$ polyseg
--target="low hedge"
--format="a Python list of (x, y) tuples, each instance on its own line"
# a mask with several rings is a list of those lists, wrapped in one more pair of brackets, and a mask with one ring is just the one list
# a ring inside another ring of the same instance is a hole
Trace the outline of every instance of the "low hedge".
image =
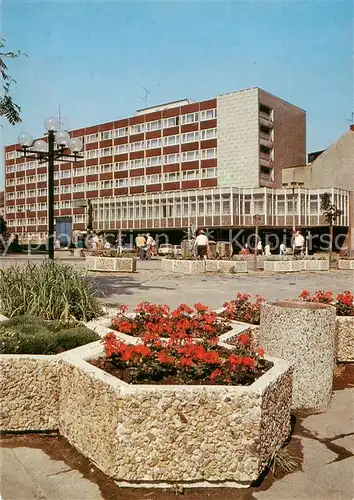
[(18, 316), (0, 323), (0, 354), (36, 354), (53, 355), (100, 339), (99, 335), (79, 323), (74, 322), (46, 321), (30, 316)]

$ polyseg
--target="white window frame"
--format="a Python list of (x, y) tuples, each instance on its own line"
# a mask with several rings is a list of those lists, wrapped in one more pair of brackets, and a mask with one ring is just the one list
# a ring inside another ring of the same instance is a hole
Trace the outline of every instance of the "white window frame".
[[(182, 153), (182, 162), (185, 162), (198, 161), (200, 156), (199, 151), (200, 150), (194, 150), (192, 151), (187, 151)], [(193, 159), (192, 157), (193, 155)]]
[(129, 169), (129, 162), (127, 161), (124, 161), (120, 162), (116, 162), (115, 165), (115, 171), (125, 171)]
[(200, 121), (205, 121), (209, 120), (214, 119), (217, 117), (217, 112), (216, 108), (212, 108), (210, 109), (201, 111), (200, 114)]
[(86, 135), (86, 143), (93, 143), (98, 142), (99, 134), (97, 133), (92, 134)]
[(185, 180), (196, 180), (200, 178), (200, 175), (199, 170), (195, 169), (193, 170), (187, 170), (183, 171), (182, 175), (182, 179)]
[(113, 148), (111, 147), (107, 147), (105, 148), (101, 148), (100, 151), (100, 157), (112, 156), (113, 152)]
[(195, 112), (191, 113), (183, 114), (181, 117), (181, 124), (183, 125), (193, 123), (195, 123), (199, 121), (199, 112)]
[(143, 158), (140, 159), (138, 159), (130, 160), (129, 165), (129, 169), (145, 168), (145, 159)]
[(182, 134), (181, 139), (181, 143), (185, 143), (198, 142), (199, 140), (199, 131), (195, 131), (193, 132), (189, 132)]
[(217, 158), (217, 148), (209, 148), (207, 149), (202, 149), (201, 152), (201, 159), (212, 159)]
[(201, 139), (202, 141), (205, 140), (213, 139), (217, 137), (217, 129), (215, 128), (209, 128), (211, 129), (207, 129), (201, 130)]
[(217, 168), (213, 167), (215, 168), (210, 168), (202, 169), (201, 174), (201, 178), (204, 179), (217, 178)]
[(115, 146), (115, 154), (121, 154), (128, 153), (129, 151), (129, 145), (130, 144), (126, 143), (124, 144), (123, 144)]
[(99, 150), (95, 149), (96, 150), (86, 150), (85, 153), (86, 159), (91, 159), (98, 158), (99, 154)]
[[(180, 116), (176, 116), (172, 117), (166, 118), (163, 120), (163, 128), (171, 128), (179, 125), (180, 120)], [(173, 121), (172, 123), (170, 122)]]
[(154, 139), (150, 139), (146, 140), (146, 149), (154, 149), (161, 148), (162, 143), (161, 138), (152, 138)]
[(145, 126), (146, 132), (159, 130), (163, 127), (162, 126), (161, 120), (156, 120), (154, 121), (146, 122)]
[(127, 177), (125, 178), (115, 179), (115, 187), (117, 188), (128, 187), (129, 183), (129, 179)]
[(112, 138), (113, 131), (111, 130), (106, 130), (108, 131), (101, 132), (100, 135), (100, 139), (101, 141), (113, 139)]
[(114, 132), (114, 137), (117, 138), (124, 137), (128, 136), (129, 132), (129, 127), (120, 127), (122, 128), (115, 129)]
[(140, 124), (131, 125), (130, 128), (130, 134), (133, 135), (137, 134), (144, 133), (145, 129), (145, 125), (144, 123), (140, 123)]
[(161, 182), (161, 174), (157, 173), (159, 174), (151, 174), (146, 176), (146, 184), (160, 184)]
[(130, 152), (141, 151), (145, 149), (145, 142), (143, 141), (136, 141), (138, 142), (134, 142), (130, 143)]
[(85, 170), (84, 167), (78, 167), (80, 168), (75, 168), (73, 171), (73, 177), (77, 177), (86, 175), (85, 174)]
[(166, 147), (170, 146), (179, 145), (180, 143), (180, 135), (172, 135), (170, 136), (164, 136), (163, 141), (163, 145)]
[(146, 167), (159, 166), (162, 164), (162, 157), (160, 156), (153, 156), (155, 157), (150, 157), (146, 158)]

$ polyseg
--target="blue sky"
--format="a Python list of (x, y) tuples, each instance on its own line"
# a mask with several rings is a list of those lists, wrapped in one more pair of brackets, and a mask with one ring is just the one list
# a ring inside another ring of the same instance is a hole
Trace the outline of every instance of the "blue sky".
[[(148, 105), (152, 105), (187, 97), (198, 100), (243, 88), (258, 86), (307, 110), (308, 152), (325, 148), (348, 129), (353, 106), (353, 5), (352, 1), (291, 2), (286, 0), (269, 2), (257, 1), (238, 2), (180, 1), (151, 2), (133, 1), (34, 1), (2, 0), (2, 26), (8, 49), (20, 49), (29, 57), (10, 62), (11, 74), (18, 82), (13, 88), (13, 96), (22, 107), (23, 124), (13, 127), (4, 123), (2, 137), (3, 145), (14, 142), (20, 132), (27, 131), (40, 136), (43, 131), (43, 119), (57, 113), (58, 105), (62, 106), (64, 121), (70, 129), (129, 116), (144, 105), (142, 85), (150, 90)], [(1, 164), (0, 187), (4, 183)]]

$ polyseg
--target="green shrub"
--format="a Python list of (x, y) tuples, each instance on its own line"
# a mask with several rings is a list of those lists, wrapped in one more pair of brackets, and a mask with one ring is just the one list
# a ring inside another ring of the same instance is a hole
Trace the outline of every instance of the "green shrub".
[(80, 346), (100, 339), (99, 335), (80, 324), (71, 322), (66, 324), (61, 322), (52, 322), (46, 321), (30, 316), (18, 316), (10, 319), (0, 324), (0, 354), (54, 354)]
[(24, 267), (12, 266), (7, 269), (0, 269), (0, 313), (8, 317), (23, 315), (30, 315), (44, 319), (69, 321), (74, 320), (89, 320), (101, 314), (101, 308), (96, 297), (91, 282), (72, 266), (56, 261), (47, 260), (39, 264), (33, 264), (29, 263)]

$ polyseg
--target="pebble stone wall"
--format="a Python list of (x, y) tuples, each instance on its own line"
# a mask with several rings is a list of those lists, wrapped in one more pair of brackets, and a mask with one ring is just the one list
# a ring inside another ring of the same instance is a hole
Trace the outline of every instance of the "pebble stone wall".
[[(273, 453), (284, 441), (289, 433), (292, 384), (291, 368), (287, 362), (274, 359), (274, 367), (250, 387), (210, 386), (165, 386), (129, 385), (105, 373), (82, 360), (69, 354), (64, 359), (64, 370), (61, 380), (59, 430), (66, 438), (104, 472), (112, 476), (123, 486), (146, 486), (178, 483), (193, 486), (226, 484), (230, 486), (247, 486), (261, 474)], [(90, 357), (99, 356), (102, 352), (99, 346), (96, 353), (91, 352)]]
[(4, 431), (27, 430), (54, 430), (58, 428), (59, 393), (59, 365), (56, 356), (22, 355), (0, 355), (0, 371), (1, 375), (0, 394), (0, 430)]
[(293, 409), (309, 411), (313, 413), (324, 411), (328, 408), (331, 400), (334, 363), (335, 355), (335, 339), (336, 321), (335, 308), (329, 305), (289, 301), (271, 302), (262, 304), (259, 335), (259, 342), (267, 354), (285, 359), (294, 364), (293, 390), (292, 405)]
[(354, 317), (337, 316), (336, 321), (336, 340), (337, 346), (336, 353), (337, 361), (341, 362), (345, 362), (354, 361)]
[(343, 270), (354, 270), (354, 259), (339, 259), (338, 264), (338, 269)]
[(168, 272), (172, 272), (184, 274), (196, 274), (208, 272), (233, 273), (247, 273), (247, 261), (239, 261), (207, 260), (205, 262), (200, 260), (166, 259), (162, 259), (162, 270)]

